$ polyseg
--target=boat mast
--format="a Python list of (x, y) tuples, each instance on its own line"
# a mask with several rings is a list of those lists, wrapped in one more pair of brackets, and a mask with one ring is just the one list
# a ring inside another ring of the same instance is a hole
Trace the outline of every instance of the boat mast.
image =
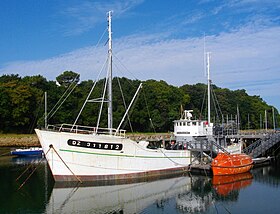
[(44, 93), (45, 103), (45, 119), (44, 117), (45, 121), (45, 128), (47, 128), (47, 92)]
[(108, 92), (107, 90), (108, 96), (108, 128), (110, 132), (111, 135), (112, 133), (113, 121), (112, 104), (112, 36), (111, 21), (112, 11), (109, 11), (108, 14), (108, 36), (109, 34), (108, 41), (108, 59), (109, 63), (108, 68)]
[(211, 105), (210, 100), (210, 86), (211, 82), (210, 77), (210, 52), (205, 53), (207, 54), (207, 76), (208, 92), (208, 124), (210, 127), (210, 121), (211, 123), (210, 119), (211, 115), (210, 114), (210, 103)]

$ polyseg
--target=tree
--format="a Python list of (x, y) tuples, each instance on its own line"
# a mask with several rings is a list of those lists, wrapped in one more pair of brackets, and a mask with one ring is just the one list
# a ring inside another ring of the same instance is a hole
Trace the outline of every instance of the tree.
[(64, 71), (62, 74), (57, 77), (56, 78), (57, 82), (61, 85), (65, 87), (69, 87), (70, 85), (70, 84), (74, 83), (78, 83), (80, 80), (80, 75), (72, 71)]

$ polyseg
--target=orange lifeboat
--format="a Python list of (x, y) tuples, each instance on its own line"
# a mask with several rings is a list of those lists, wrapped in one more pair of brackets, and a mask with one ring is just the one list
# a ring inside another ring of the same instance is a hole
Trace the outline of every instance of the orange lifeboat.
[(245, 172), (247, 173), (244, 173), (233, 175), (213, 176), (212, 182), (213, 186), (219, 195), (227, 196), (229, 193), (235, 190), (239, 190), (248, 186), (251, 185), (253, 177), (251, 173), (249, 172)]
[(212, 167), (213, 175), (229, 175), (238, 174), (250, 171), (253, 165), (253, 161), (251, 157), (245, 154), (234, 154), (218, 153), (217, 157), (212, 161)]

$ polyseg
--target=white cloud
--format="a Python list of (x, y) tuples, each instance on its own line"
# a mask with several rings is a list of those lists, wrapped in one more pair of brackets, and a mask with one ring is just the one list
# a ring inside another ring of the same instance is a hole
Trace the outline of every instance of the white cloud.
[[(97, 24), (104, 21), (104, 14), (109, 11), (113, 9), (115, 18), (130, 10), (143, 2), (145, 0), (120, 0), (118, 1), (94, 1), (92, 2), (88, 1), (84, 1), (79, 4), (73, 6), (69, 6), (64, 9), (60, 11), (60, 16), (61, 15), (69, 21), (63, 23), (63, 33), (67, 36), (79, 35), (92, 29)], [(69, 23), (66, 26), (65, 23)]]
[[(218, 35), (206, 37), (206, 45), (207, 51), (211, 51), (211, 78), (216, 85), (233, 89), (245, 89), (252, 95), (259, 95), (264, 98), (268, 97), (275, 96), (272, 105), (276, 105), (280, 109), (280, 100), (279, 96), (280, 86), (279, 70), (280, 66), (279, 58), (280, 54), (280, 45), (279, 41), (280, 27), (261, 28), (257, 30), (248, 26), (230, 33), (225, 33)], [(149, 79), (164, 80), (171, 84), (177, 85), (190, 84), (194, 84), (198, 82), (206, 82), (205, 79), (203, 65), (203, 38), (196, 38), (161, 40), (153, 35), (148, 35), (144, 36), (132, 36), (114, 41), (114, 52), (117, 57), (116, 62), (120, 59), (129, 71), (139, 79), (145, 80)], [(71, 70), (80, 73), (82, 79), (95, 79), (106, 58), (106, 47), (98, 48), (88, 47), (70, 53), (44, 60), (38, 61), (13, 62), (0, 69), (0, 74), (9, 73), (18, 73), (22, 76), (40, 74), (50, 79), (54, 79), (62, 72), (66, 70)], [(118, 75), (122, 74), (119, 70)]]

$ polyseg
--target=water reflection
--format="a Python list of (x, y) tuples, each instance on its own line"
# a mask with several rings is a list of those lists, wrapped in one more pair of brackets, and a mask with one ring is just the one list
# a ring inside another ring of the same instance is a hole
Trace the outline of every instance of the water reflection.
[(280, 184), (280, 159), (276, 161), (273, 166), (270, 166), (260, 167), (253, 170), (252, 173), (254, 177), (254, 181), (269, 186), (276, 188), (279, 188)]
[[(53, 187), (53, 181), (50, 175), (46, 160), (44, 160), (39, 163), (37, 158), (14, 158), (10, 156), (2, 156), (0, 159), (0, 213), (44, 213), (46, 203), (48, 203), (51, 191)], [(36, 167), (36, 169), (30, 178), (28, 180), (27, 178), (30, 174)], [(25, 181), (25, 183), (19, 191), (19, 188)], [(20, 177), (24, 171), (26, 171), (24, 175)]]
[(155, 209), (162, 208), (168, 203), (170, 199), (175, 199), (175, 209), (184, 213), (205, 212), (209, 207), (213, 206), (214, 202), (221, 200), (231, 200), (235, 201), (238, 196), (238, 192), (241, 188), (245, 188), (252, 183), (252, 174), (247, 173), (236, 176), (231, 176), (209, 178), (205, 177), (192, 177), (186, 176), (166, 179), (149, 182), (145, 182), (129, 184), (100, 186), (93, 186), (61, 187), (59, 184), (54, 186), (50, 199), (46, 209), (46, 213), (69, 213), (73, 212), (110, 213), (140, 213), (149, 206), (154, 205)]
[[(0, 213), (15, 213), (19, 212), (26, 213), (154, 213), (216, 213), (218, 209), (219, 211), (227, 209), (230, 201), (230, 212), (237, 212), (241, 208), (249, 213), (257, 209), (250, 207), (250, 198), (254, 197), (259, 190), (261, 184), (263, 192), (268, 191), (270, 196), (264, 194), (263, 198), (274, 197), (279, 198), (279, 192), (276, 191), (280, 184), (280, 165), (263, 167), (252, 170), (252, 173), (247, 173), (234, 176), (221, 176), (217, 177), (195, 176), (184, 176), (158, 180), (126, 184), (90, 186), (81, 186), (79, 185), (66, 187), (54, 182), (46, 162), (36, 159), (27, 159), (7, 157), (0, 157)], [(17, 190), (26, 177), (22, 177), (19, 181), (15, 179), (31, 165), (31, 169), (37, 168), (36, 172), (29, 179), (20, 191)], [(277, 207), (277, 202), (272, 206)]]
[(138, 213), (151, 204), (156, 202), (160, 207), (167, 199), (191, 190), (191, 181), (190, 177), (178, 177), (176, 178), (166, 179), (149, 182), (144, 182), (138, 183), (117, 185), (99, 186), (65, 188), (55, 187), (52, 192), (50, 200), (46, 210), (47, 213), (69, 213), (73, 212), (110, 213)]
[(212, 181), (213, 187), (216, 191), (218, 195), (225, 196), (227, 196), (232, 192), (236, 190), (239, 190), (248, 186), (251, 185), (253, 179), (253, 175), (249, 172), (245, 173), (233, 175), (217, 176), (215, 176), (213, 177)]
[(24, 166), (32, 164), (36, 164), (36, 165), (40, 163), (41, 162), (46, 162), (46, 160), (44, 159), (41, 158), (43, 157), (36, 157), (38, 156), (31, 157), (25, 156), (27, 157), (22, 156), (24, 157), (13, 157), (12, 159), (12, 163), (19, 165), (23, 165)]

